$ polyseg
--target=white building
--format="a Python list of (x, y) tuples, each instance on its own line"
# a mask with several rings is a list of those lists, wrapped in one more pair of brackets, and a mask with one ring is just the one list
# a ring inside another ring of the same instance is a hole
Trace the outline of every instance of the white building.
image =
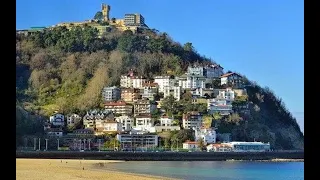
[(181, 89), (192, 88), (205, 88), (205, 84), (206, 78), (204, 76), (196, 75), (183, 75), (179, 77), (179, 86), (183, 88)]
[(69, 126), (73, 126), (79, 122), (81, 121), (81, 117), (77, 114), (73, 114), (68, 116), (67, 117), (67, 125)]
[(135, 117), (136, 121), (135, 128), (134, 128), (135, 130), (146, 131), (150, 132), (150, 128), (153, 127), (154, 127), (154, 120), (152, 119), (150, 114), (146, 114), (144, 115), (139, 115)]
[(96, 110), (92, 110), (88, 112), (87, 113), (83, 118), (83, 125), (87, 128), (93, 128), (102, 127), (102, 123), (106, 121), (113, 121), (114, 119), (114, 115), (112, 111), (107, 110), (101, 111)]
[(183, 114), (183, 119), (182, 117), (183, 123), (183, 128), (186, 129), (200, 128), (202, 125), (202, 115), (198, 112), (189, 112), (185, 114)]
[(174, 84), (174, 79), (170, 78), (170, 76), (155, 76), (154, 78), (154, 82), (158, 84), (159, 86), (159, 92), (164, 93), (164, 87), (169, 86), (173, 86)]
[(219, 94), (218, 94), (217, 98), (224, 99), (225, 99), (229, 101), (234, 101), (235, 96), (235, 92), (230, 88), (226, 88), (225, 90), (219, 90)]
[(123, 149), (132, 150), (132, 149), (137, 150), (145, 150), (148, 148), (158, 147), (158, 135), (154, 135), (137, 133), (131, 133), (129, 134), (118, 134), (116, 135), (116, 139), (120, 142), (122, 150)]
[(184, 149), (193, 150), (191, 151), (199, 150), (198, 142), (190, 141), (186, 141), (188, 142), (184, 142), (183, 145), (183, 149)]
[(172, 95), (173, 95), (173, 96), (177, 102), (178, 101), (181, 99), (181, 87), (179, 86), (165, 86), (164, 89), (164, 98), (169, 96)]
[[(146, 98), (150, 100), (154, 100), (154, 95), (156, 95), (158, 91), (158, 88), (154, 87), (153, 88), (151, 83), (149, 84), (148, 82), (148, 85), (144, 85), (143, 89), (143, 93), (141, 94), (142, 98)], [(146, 82), (145, 84), (147, 84)], [(154, 82), (153, 84), (155, 84)]]
[(209, 152), (213, 151), (214, 152), (228, 152), (232, 151), (232, 147), (230, 145), (222, 144), (209, 144), (207, 147), (207, 151)]
[(209, 114), (220, 113), (222, 115), (228, 115), (233, 112), (232, 105), (231, 101), (224, 99), (216, 98), (212, 98), (214, 99), (209, 99), (207, 100), (208, 104), (208, 112)]
[[(108, 122), (104, 122), (102, 123), (103, 131), (104, 132), (121, 132), (122, 130), (122, 123), (120, 123), (115, 121), (112, 121)], [(98, 128), (97, 128), (98, 130), (100, 129)]]
[(167, 116), (161, 116), (160, 121), (160, 125), (163, 126), (172, 126), (173, 124), (173, 119), (171, 117)]
[(223, 67), (217, 64), (211, 64), (213, 65), (203, 66), (189, 66), (187, 70), (187, 74), (192, 75), (196, 75), (203, 76), (207, 78), (217, 78), (223, 75)]
[(50, 123), (55, 126), (64, 126), (65, 121), (64, 120), (64, 115), (59, 113), (57, 113), (51, 116), (50, 117)]
[(179, 131), (181, 129), (180, 126), (176, 125), (177, 126), (161, 126), (155, 125), (157, 126), (151, 127), (149, 128), (149, 132), (154, 133), (168, 131)]
[(203, 139), (203, 141), (205, 145), (207, 144), (216, 143), (216, 131), (214, 129), (210, 128), (197, 128), (199, 129), (194, 129), (195, 131), (195, 140), (198, 141), (199, 139)]
[(118, 88), (114, 86), (112, 87), (104, 87), (102, 91), (102, 96), (104, 101), (116, 101), (120, 99), (121, 97), (121, 92), (120, 88)]
[(126, 75), (122, 75), (120, 78), (120, 86), (124, 88), (132, 88), (133, 84), (132, 86), (132, 78), (131, 77)]
[(230, 84), (234, 86), (234, 88), (239, 88), (243, 87), (243, 77), (240, 75), (236, 73), (228, 73), (221, 76), (221, 85), (228, 84)]
[(146, 81), (146, 79), (144, 77), (140, 76), (135, 76), (137, 77), (132, 77), (132, 88), (139, 88), (139, 89), (143, 87), (143, 85)]
[(131, 117), (126, 115), (122, 115), (124, 116), (116, 117), (116, 121), (122, 124), (122, 131), (127, 131), (131, 130), (134, 125), (134, 119)]
[(232, 151), (237, 152), (259, 152), (270, 151), (270, 143), (256, 142), (238, 142), (235, 141), (227, 143), (222, 143), (220, 144), (230, 145), (228, 146), (232, 147)]
[(129, 73), (125, 75), (121, 75), (120, 80), (120, 87), (127, 88), (132, 88), (133, 86), (132, 78), (134, 75), (133, 71), (132, 70), (128, 72)]

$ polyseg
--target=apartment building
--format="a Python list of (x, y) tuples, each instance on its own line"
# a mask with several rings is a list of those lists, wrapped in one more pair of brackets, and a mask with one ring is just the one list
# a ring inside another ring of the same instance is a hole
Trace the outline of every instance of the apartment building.
[(115, 114), (124, 115), (129, 115), (133, 114), (133, 105), (128, 104), (124, 101), (118, 101), (116, 102), (107, 102), (103, 105), (105, 105), (105, 110), (111, 111)]
[(103, 99), (105, 102), (112, 101), (116, 101), (120, 99), (121, 97), (121, 89), (114, 86), (112, 87), (104, 87), (102, 91), (102, 95)]
[(149, 114), (153, 113), (156, 109), (157, 107), (156, 103), (154, 103), (148, 100), (144, 99), (140, 99), (135, 102), (134, 103), (134, 114), (135, 116), (141, 114)]
[(155, 76), (154, 78), (154, 82), (158, 84), (159, 86), (159, 93), (164, 93), (164, 88), (168, 86), (169, 86), (169, 87), (174, 85), (175, 79), (174, 79), (169, 76)]
[(182, 90), (180, 86), (165, 86), (164, 89), (164, 98), (169, 96), (171, 95), (176, 99), (174, 100), (179, 101), (181, 98), (181, 92)]
[(186, 129), (200, 128), (202, 125), (202, 115), (198, 112), (194, 111), (192, 112), (184, 113), (183, 116), (182, 121), (183, 119), (183, 128)]
[(132, 117), (125, 115), (121, 115), (123, 116), (116, 117), (116, 121), (122, 124), (122, 131), (129, 131), (133, 128), (134, 124), (134, 119)]
[(121, 92), (121, 100), (125, 101), (126, 102), (131, 103), (137, 100), (137, 99), (141, 99), (140, 90), (141, 89), (133, 88), (125, 88), (127, 89), (122, 89)]

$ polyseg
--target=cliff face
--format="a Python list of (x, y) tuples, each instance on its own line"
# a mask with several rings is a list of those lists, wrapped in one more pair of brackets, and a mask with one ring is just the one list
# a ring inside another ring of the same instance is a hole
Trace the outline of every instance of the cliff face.
[[(255, 139), (270, 142), (272, 147), (275, 149), (304, 149), (304, 137), (296, 120), (286, 108), (284, 104), (281, 99), (276, 97), (272, 91), (268, 88), (262, 88), (257, 85), (253, 85), (247, 88), (249, 104), (250, 116), (249, 114), (247, 125), (243, 128), (248, 128), (248, 134), (243, 135), (252, 140)], [(241, 136), (241, 132), (236, 135)]]

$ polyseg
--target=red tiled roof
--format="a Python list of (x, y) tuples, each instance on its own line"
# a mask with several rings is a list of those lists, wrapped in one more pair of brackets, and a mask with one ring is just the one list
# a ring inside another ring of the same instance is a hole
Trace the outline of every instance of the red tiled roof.
[(198, 144), (198, 142), (192, 141), (187, 141), (183, 143), (190, 144)]
[(106, 101), (105, 106), (120, 106), (127, 105), (125, 101), (119, 101), (117, 102), (107, 102)]
[(222, 77), (227, 77), (234, 74), (235, 75), (240, 76), (240, 77), (242, 76), (236, 73), (232, 72), (233, 73), (227, 73), (221, 76)]

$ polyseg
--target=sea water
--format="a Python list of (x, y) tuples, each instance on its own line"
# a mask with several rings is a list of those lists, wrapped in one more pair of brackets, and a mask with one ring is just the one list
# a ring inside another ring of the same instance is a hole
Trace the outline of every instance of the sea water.
[(134, 173), (144, 174), (175, 178), (190, 180), (264, 180), (304, 180), (304, 162), (266, 162), (244, 161), (130, 161), (128, 162), (108, 164), (108, 167), (120, 171)]

